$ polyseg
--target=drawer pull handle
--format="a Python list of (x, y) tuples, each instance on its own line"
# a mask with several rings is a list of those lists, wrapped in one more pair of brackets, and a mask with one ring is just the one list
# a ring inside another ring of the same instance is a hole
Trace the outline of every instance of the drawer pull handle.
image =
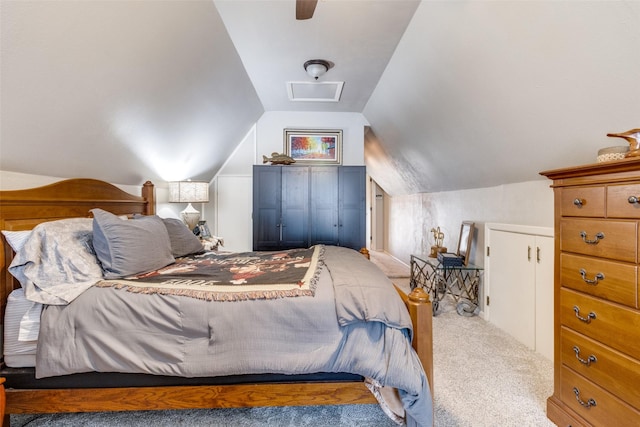
[(640, 202), (640, 198), (636, 196), (630, 196), (628, 199), (628, 203), (633, 204), (639, 204)]
[(574, 346), (573, 348), (576, 357), (579, 362), (589, 367), (591, 363), (593, 363), (597, 362), (597, 359), (595, 355), (591, 355), (586, 359), (582, 359), (580, 356), (580, 350), (578, 346)]
[(580, 275), (581, 275), (584, 282), (590, 285), (597, 285), (600, 280), (604, 280), (605, 277), (603, 273), (599, 272), (594, 277), (594, 279), (587, 279), (586, 276), (586, 270), (584, 269), (580, 269)]
[(582, 207), (584, 204), (584, 200), (579, 198), (575, 198), (577, 199), (574, 199), (573, 204), (578, 207)]
[(596, 239), (591, 240), (587, 239), (587, 233), (584, 231), (580, 231), (580, 235), (585, 243), (590, 244), (598, 244), (600, 239), (604, 239), (605, 235), (601, 232), (596, 233), (595, 238)]
[(596, 318), (596, 314), (594, 312), (590, 312), (587, 316), (588, 317), (581, 317), (580, 314), (580, 310), (578, 306), (574, 306), (574, 311), (577, 318), (583, 322), (587, 323), (587, 324), (591, 323), (591, 320)]
[(580, 405), (586, 408), (589, 408), (593, 406), (596, 406), (596, 401), (592, 398), (588, 399), (586, 402), (582, 400), (581, 401), (579, 389), (575, 387), (574, 386), (573, 391), (576, 397), (576, 399)]

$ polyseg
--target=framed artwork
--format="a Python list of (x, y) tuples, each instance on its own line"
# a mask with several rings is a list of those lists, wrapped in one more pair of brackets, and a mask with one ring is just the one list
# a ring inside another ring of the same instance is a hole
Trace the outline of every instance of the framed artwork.
[(457, 251), (458, 256), (462, 257), (465, 267), (468, 263), (470, 252), (474, 231), (474, 222), (462, 221)]
[(313, 130), (291, 129), (284, 129), (284, 153), (293, 158), (298, 164), (341, 164), (342, 160), (342, 130)]

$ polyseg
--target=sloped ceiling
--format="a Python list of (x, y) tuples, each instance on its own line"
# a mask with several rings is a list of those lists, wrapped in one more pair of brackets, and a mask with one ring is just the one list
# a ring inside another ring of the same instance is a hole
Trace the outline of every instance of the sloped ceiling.
[(605, 137), (608, 132), (622, 132), (640, 126), (640, 1), (584, 1), (423, 1), (363, 112), (373, 128), (366, 140), (367, 170), (390, 195), (484, 187), (539, 179), (538, 171), (595, 162), (599, 148), (627, 144), (624, 140)]
[(1, 110), (0, 170), (61, 177), (92, 177), (122, 184), (139, 184), (148, 178), (157, 182), (189, 178), (210, 180), (264, 110), (212, 1), (1, 1)]
[[(365, 159), (370, 175), (391, 195), (483, 187), (537, 179), (540, 170), (594, 161), (598, 148), (626, 143), (604, 135), (640, 126), (640, 1), (509, 1), (321, 0), (311, 21), (294, 21), (295, 0), (91, 1), (1, 0), (0, 81), (0, 170), (64, 177), (90, 176), (121, 184), (138, 184), (144, 180), (210, 179), (264, 111), (360, 111), (371, 125), (365, 141)], [(301, 63), (314, 57), (329, 59), (337, 64), (323, 78), (345, 81), (345, 91), (340, 103), (314, 105), (287, 101), (284, 82), (308, 79)]]

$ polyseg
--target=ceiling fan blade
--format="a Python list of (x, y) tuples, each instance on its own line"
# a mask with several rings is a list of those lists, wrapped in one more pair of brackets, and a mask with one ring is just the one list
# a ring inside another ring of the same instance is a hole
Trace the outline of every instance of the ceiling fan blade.
[(317, 0), (296, 0), (296, 20), (304, 20), (312, 18), (317, 4)]

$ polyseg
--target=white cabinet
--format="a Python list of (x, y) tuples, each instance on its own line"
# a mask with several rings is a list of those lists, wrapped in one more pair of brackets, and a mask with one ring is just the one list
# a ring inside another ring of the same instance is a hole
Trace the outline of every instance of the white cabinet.
[(554, 249), (553, 228), (525, 226), (506, 224), (486, 223), (485, 228), (486, 256), (485, 261), (485, 318), (529, 347), (551, 360), (553, 359), (553, 309)]

